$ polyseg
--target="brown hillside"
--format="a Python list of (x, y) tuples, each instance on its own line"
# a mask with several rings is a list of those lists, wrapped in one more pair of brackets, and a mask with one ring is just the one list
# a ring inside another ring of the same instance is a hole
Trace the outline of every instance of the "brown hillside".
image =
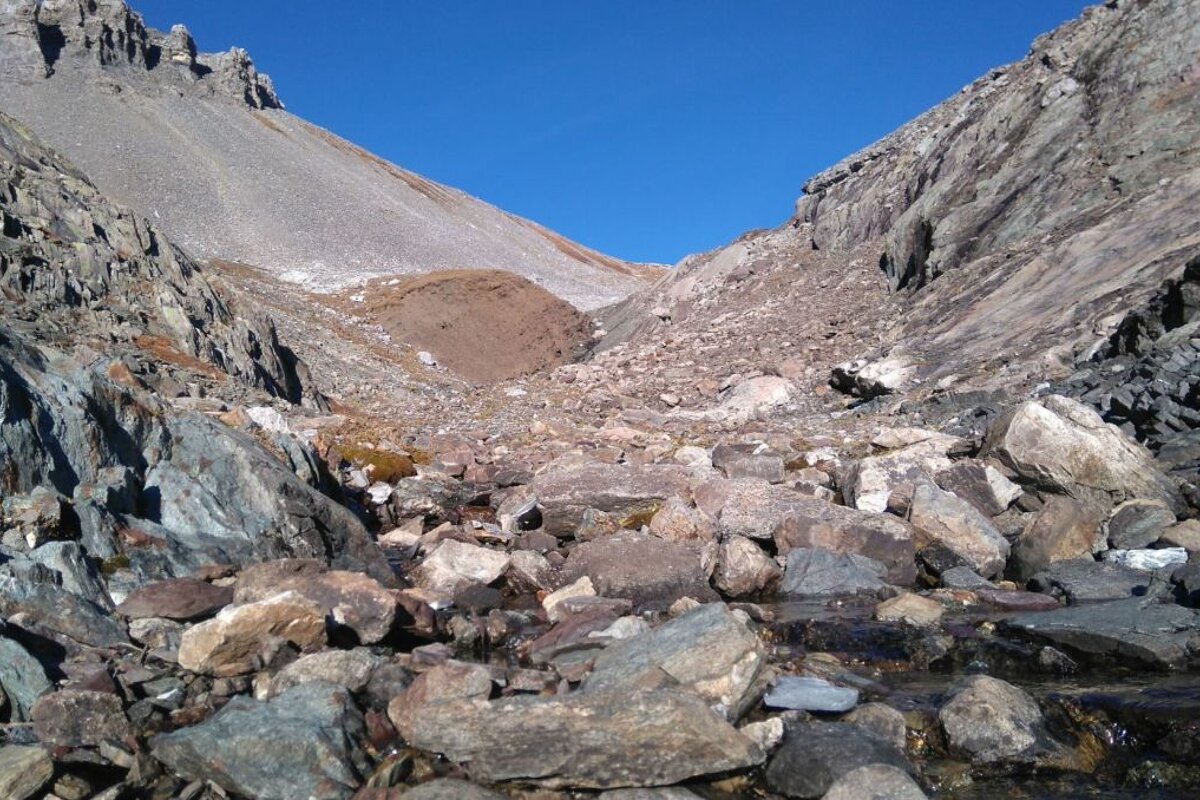
[(382, 326), (392, 337), (433, 354), (442, 365), (471, 380), (481, 382), (499, 381), (567, 362), (575, 348), (590, 340), (592, 319), (543, 288), (515, 274), (496, 270), (450, 270), (402, 279), (399, 283), (376, 281), (368, 289), (363, 310), (371, 321)]

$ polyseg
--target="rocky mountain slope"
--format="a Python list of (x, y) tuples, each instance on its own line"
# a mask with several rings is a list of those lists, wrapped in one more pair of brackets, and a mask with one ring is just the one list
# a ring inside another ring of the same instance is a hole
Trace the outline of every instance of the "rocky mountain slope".
[[(688, 260), (652, 287), (602, 314), (603, 334), (585, 360), (477, 385), (394, 341), (403, 335), (428, 348), (499, 334), (473, 351), (445, 351), (482, 367), (551, 362), (587, 321), (518, 279), (481, 271), (376, 282), (367, 291), (314, 295), (268, 271), (227, 261), (201, 267), (149, 223), (109, 201), (74, 167), (5, 116), (0, 130), (0, 797), (256, 800), (821, 798), (1191, 798), (1200, 784), (1200, 441), (1200, 256), (1194, 210), (1197, 3), (1116, 0), (1038, 41), (1027, 60), (996, 71), (873, 148), (811, 181), (793, 222)], [(489, 285), (491, 304), (517, 307), (505, 329), (462, 314), (420, 314), (437, 306), (461, 312), (462, 287)], [(130, 39), (112, 35), (97, 52), (128, 52)]]
[(639, 286), (650, 269), (612, 259), (455, 190), (401, 169), (285, 111), (268, 77), (258, 72), (246, 51), (201, 54), (187, 30), (177, 26), (168, 35), (148, 28), (123, 1), (5, 0), (0, 5), (0, 106), (82, 167), (104, 192), (153, 220), (195, 256), (254, 264), (315, 288), (337, 288), (375, 276), (456, 268), (487, 268), (514, 271), (585, 310), (615, 301)]

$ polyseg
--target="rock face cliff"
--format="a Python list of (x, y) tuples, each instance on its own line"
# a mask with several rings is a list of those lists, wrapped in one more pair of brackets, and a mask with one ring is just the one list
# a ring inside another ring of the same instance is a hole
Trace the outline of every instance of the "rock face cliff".
[(286, 112), (270, 81), (242, 49), (216, 54), (200, 53), (187, 30), (178, 25), (168, 34), (149, 29), (123, 0), (2, 0), (0, 12), (0, 107), (72, 159), (105, 193), (152, 219), (193, 255), (255, 265), (318, 289), (355, 284), (368, 277), (454, 268), (493, 268), (518, 273), (583, 309), (617, 301), (642, 285), (650, 271), (603, 255), (458, 191), (400, 168)]
[[(812, 389), (832, 375), (834, 386), (865, 400), (888, 394), (911, 401), (992, 392), (1026, 391), (1043, 381), (1061, 381), (1121, 348), (1108, 343), (1142, 316), (1173, 281), (1190, 287), (1184, 268), (1200, 251), (1200, 224), (1194, 212), (1200, 199), (1200, 4), (1122, 1), (1088, 9), (1081, 18), (1039, 38), (1023, 61), (996, 69), (893, 134), (806, 182), (793, 219), (780, 229), (750, 233), (726, 248), (687, 259), (655, 286), (605, 315), (609, 334), (602, 348), (638, 349), (662, 340), (710, 342), (717, 354), (723, 329), (778, 363), (799, 359)], [(1148, 406), (1170, 394), (1174, 432), (1193, 427), (1192, 412), (1176, 413), (1193, 399), (1186, 379), (1182, 389), (1145, 397), (1130, 429), (1150, 430)], [(1171, 368), (1186, 376), (1190, 355), (1176, 357)], [(1074, 383), (1083, 393), (1105, 381), (1080, 378)], [(1128, 408), (1111, 418), (1130, 423)], [(1174, 335), (1189, 347), (1186, 331)]]

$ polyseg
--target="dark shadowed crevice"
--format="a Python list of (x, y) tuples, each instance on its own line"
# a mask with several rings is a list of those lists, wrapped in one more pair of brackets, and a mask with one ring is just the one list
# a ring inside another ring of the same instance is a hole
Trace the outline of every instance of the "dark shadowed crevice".
[(60, 27), (51, 25), (46, 25), (39, 22), (37, 26), (38, 44), (46, 66), (47, 75), (52, 74), (54, 64), (59, 60), (62, 51), (66, 44), (66, 39)]

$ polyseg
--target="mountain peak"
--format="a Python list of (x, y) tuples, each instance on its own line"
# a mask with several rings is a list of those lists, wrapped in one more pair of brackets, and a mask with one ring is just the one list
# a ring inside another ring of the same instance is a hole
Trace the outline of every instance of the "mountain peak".
[(221, 53), (201, 53), (187, 28), (178, 24), (165, 33), (146, 26), (142, 17), (121, 0), (0, 0), (0, 33), (7, 43), (0, 62), (7, 72), (23, 76), (28, 80), (55, 78), (69, 65), (73, 74), (121, 74), (121, 83), (138, 85), (147, 89), (164, 86), (202, 95), (226, 97), (258, 109), (283, 107), (269, 76), (258, 71), (247, 51), (236, 47)]

